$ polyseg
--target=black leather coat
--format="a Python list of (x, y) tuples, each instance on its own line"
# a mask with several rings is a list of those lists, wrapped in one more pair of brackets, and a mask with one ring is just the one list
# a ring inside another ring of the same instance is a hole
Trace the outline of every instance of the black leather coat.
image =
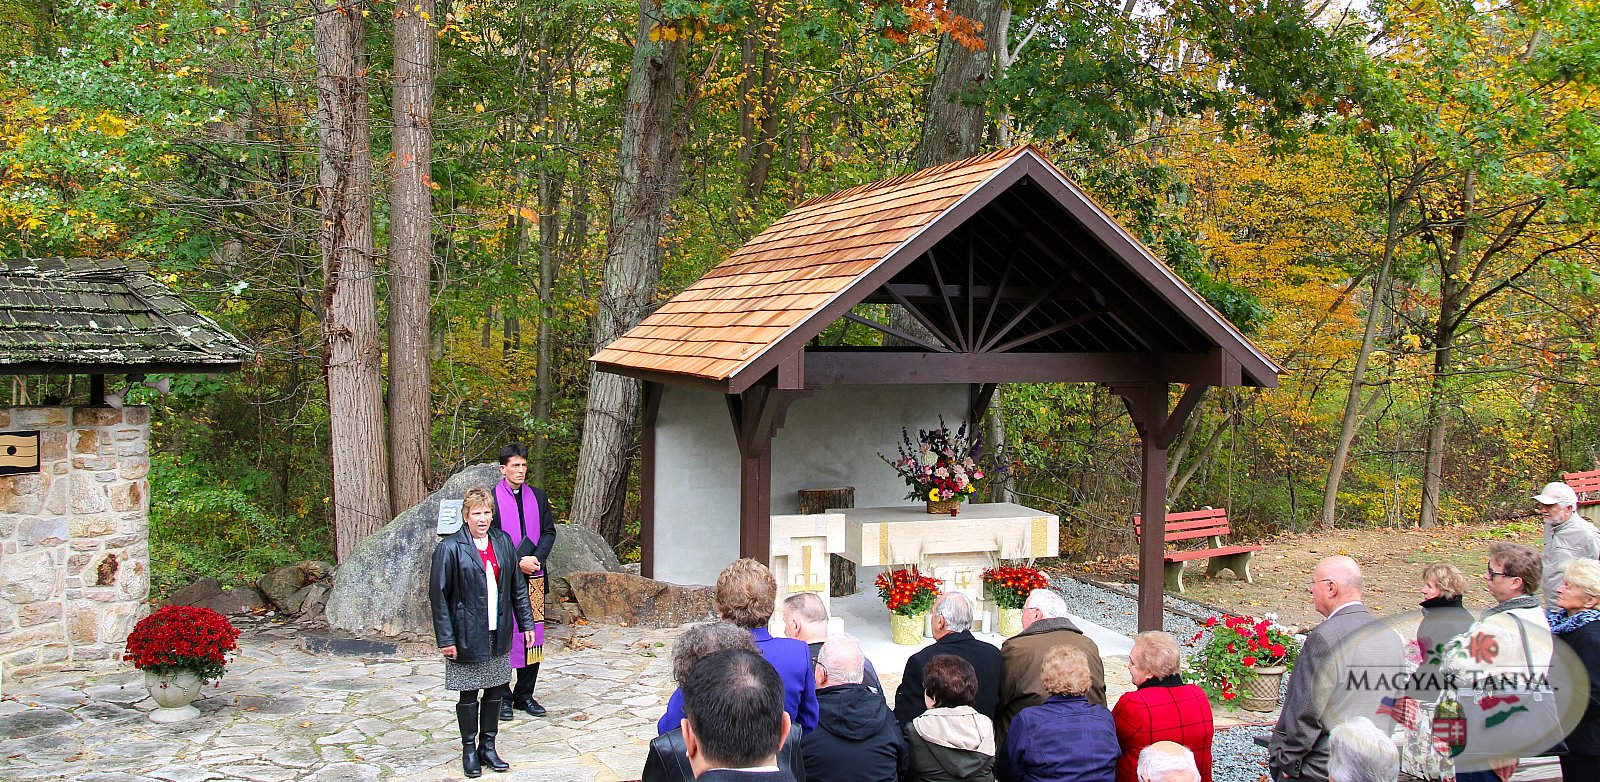
[(472, 541), (468, 528), (464, 527), (439, 542), (433, 555), (430, 582), (430, 599), (437, 645), (441, 648), (453, 645), (457, 648), (457, 662), (477, 663), (508, 654), (512, 643), (521, 643), (523, 639), (513, 638), (512, 612), (522, 627), (532, 627), (533, 621), (526, 580), (517, 567), (515, 549), (509, 536), (499, 529), (490, 527), (488, 535), (500, 568), (497, 631), (488, 631), (486, 580), (482, 558)]
[[(681, 727), (659, 735), (650, 742), (641, 782), (694, 782), (695, 778), (688, 760)], [(801, 732), (796, 725), (791, 730), (777, 757), (778, 768), (789, 774), (797, 782), (807, 782), (801, 746)]]

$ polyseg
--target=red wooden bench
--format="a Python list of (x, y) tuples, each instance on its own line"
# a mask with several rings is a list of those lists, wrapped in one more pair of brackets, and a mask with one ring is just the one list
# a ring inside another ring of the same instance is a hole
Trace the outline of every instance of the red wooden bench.
[[(1164, 557), (1164, 580), (1167, 591), (1180, 594), (1184, 592), (1183, 575), (1185, 563), (1190, 560), (1209, 558), (1206, 576), (1213, 577), (1225, 569), (1232, 571), (1235, 577), (1254, 583), (1249, 567), (1253, 553), (1262, 549), (1260, 545), (1242, 545), (1224, 546), (1222, 538), (1230, 533), (1225, 509), (1208, 509), (1166, 514), (1164, 543), (1168, 545), (1187, 540), (1206, 539), (1206, 548), (1187, 550), (1166, 550)], [(1137, 515), (1133, 518), (1137, 541), (1142, 530), (1142, 516)]]
[(1600, 504), (1600, 470), (1565, 473), (1562, 478), (1578, 495), (1580, 507)]

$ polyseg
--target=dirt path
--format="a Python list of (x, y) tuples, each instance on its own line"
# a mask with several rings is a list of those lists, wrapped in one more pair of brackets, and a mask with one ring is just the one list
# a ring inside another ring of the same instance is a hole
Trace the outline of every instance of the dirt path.
[[(1255, 584), (1247, 584), (1225, 573), (1216, 579), (1205, 578), (1203, 564), (1193, 563), (1185, 577), (1186, 597), (1238, 613), (1278, 612), (1281, 621), (1290, 625), (1309, 625), (1321, 621), (1305, 589), (1316, 563), (1325, 556), (1343, 554), (1355, 558), (1363, 567), (1367, 605), (1378, 614), (1393, 614), (1414, 608), (1419, 599), (1420, 573), (1424, 564), (1443, 561), (1453, 563), (1467, 576), (1466, 606), (1476, 613), (1494, 604), (1482, 585), (1488, 546), (1493, 540), (1509, 540), (1541, 548), (1541, 526), (1532, 519), (1468, 524), (1428, 529), (1359, 529), (1297, 535), (1283, 535), (1261, 542), (1266, 547), (1255, 555), (1252, 567)], [(1137, 559), (1132, 557), (1073, 564), (1066, 572), (1102, 581), (1131, 582), (1136, 579)]]

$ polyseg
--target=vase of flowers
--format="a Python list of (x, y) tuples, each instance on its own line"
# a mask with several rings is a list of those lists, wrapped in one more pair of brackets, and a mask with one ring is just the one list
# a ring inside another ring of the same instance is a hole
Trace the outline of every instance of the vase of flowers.
[(1271, 711), (1279, 705), (1282, 678), (1292, 667), (1301, 647), (1291, 632), (1277, 623), (1273, 614), (1262, 618), (1247, 616), (1210, 617), (1206, 621), (1206, 630), (1196, 634), (1191, 642), (1200, 644), (1200, 651), (1192, 658), (1186, 679), (1199, 685), (1213, 698), (1231, 706), (1236, 699), (1246, 710)]
[(227, 653), (236, 650), (239, 633), (224, 616), (210, 609), (187, 606), (167, 606), (138, 622), (128, 637), (124, 658), (146, 674), (146, 685), (158, 706), (149, 716), (154, 722), (175, 722), (195, 718), (200, 712), (191, 704), (203, 684), (219, 680), (225, 672)]
[(883, 572), (875, 581), (880, 597), (890, 612), (892, 641), (899, 644), (916, 645), (921, 643), (925, 616), (931, 609), (941, 590), (940, 580), (920, 574), (914, 567)]
[(995, 603), (997, 610), (997, 630), (1002, 637), (1011, 637), (1022, 631), (1021, 612), (1029, 594), (1035, 589), (1048, 588), (1049, 582), (1042, 572), (1032, 567), (1019, 565), (1015, 566), (1001, 566), (985, 569), (981, 575), (986, 596)]
[(984, 478), (984, 471), (978, 463), (982, 453), (981, 438), (974, 432), (969, 439), (967, 423), (963, 422), (953, 434), (940, 416), (940, 427), (932, 430), (919, 430), (918, 441), (913, 443), (907, 429), (902, 429), (902, 443), (895, 458), (879, 454), (909, 486), (907, 498), (924, 500), (929, 514), (956, 514), (959, 510), (960, 504), (977, 491), (977, 482)]

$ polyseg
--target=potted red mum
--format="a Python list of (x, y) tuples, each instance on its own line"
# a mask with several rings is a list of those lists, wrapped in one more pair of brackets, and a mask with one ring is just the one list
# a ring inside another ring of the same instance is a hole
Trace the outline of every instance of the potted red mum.
[(219, 680), (225, 672), (227, 653), (236, 650), (240, 632), (222, 615), (210, 609), (190, 606), (166, 606), (138, 622), (128, 637), (124, 659), (146, 673), (146, 685), (159, 707), (150, 714), (150, 720), (158, 722), (176, 722), (194, 718), (200, 713), (192, 704), (203, 683)]

